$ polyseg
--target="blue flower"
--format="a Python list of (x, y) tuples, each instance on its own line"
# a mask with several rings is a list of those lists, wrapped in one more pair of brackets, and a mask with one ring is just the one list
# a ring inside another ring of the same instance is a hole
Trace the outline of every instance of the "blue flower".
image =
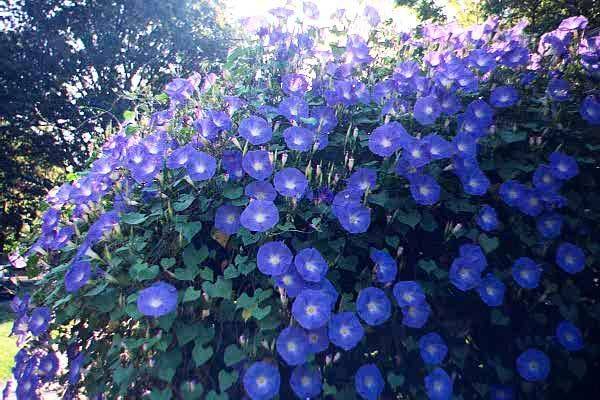
[(557, 78), (553, 78), (549, 81), (546, 93), (552, 100), (560, 102), (566, 101), (570, 99), (570, 87), (569, 83), (565, 80)]
[(359, 191), (363, 193), (368, 190), (372, 191), (376, 183), (377, 175), (376, 171), (372, 169), (368, 168), (359, 168), (347, 179), (347, 186), (350, 190), (354, 190)]
[(311, 109), (310, 115), (318, 121), (311, 127), (318, 133), (329, 133), (337, 126), (338, 122), (335, 111), (333, 108), (325, 106), (318, 106)]
[(532, 181), (535, 188), (543, 192), (548, 191), (558, 191), (562, 183), (558, 179), (553, 176), (552, 169), (548, 165), (542, 164), (536, 169), (532, 178)]
[(291, 297), (295, 297), (303, 290), (305, 286), (304, 282), (301, 277), (298, 273), (295, 268), (289, 268), (286, 272), (280, 275), (275, 276), (275, 282), (278, 287), (285, 289), (287, 296)]
[(330, 304), (331, 308), (333, 308), (339, 296), (339, 294), (337, 290), (330, 280), (325, 278), (318, 282), (305, 282), (306, 287), (315, 290), (319, 291), (323, 293), (328, 297)]
[(263, 244), (258, 250), (257, 255), (257, 264), (258, 268), (263, 274), (277, 276), (286, 272), (292, 263), (293, 257), (291, 250), (287, 247), (283, 241), (274, 241)]
[(480, 297), (488, 306), (493, 307), (502, 305), (505, 291), (505, 286), (503, 282), (493, 275), (494, 274), (488, 273), (482, 280), (480, 285), (477, 289)]
[(541, 215), (537, 218), (536, 223), (537, 230), (541, 236), (547, 239), (552, 239), (557, 238), (561, 234), (563, 219), (561, 215), (557, 213), (553, 212), (549, 212)]
[(228, 235), (232, 235), (238, 232), (240, 227), (240, 208), (236, 206), (224, 204), (217, 209), (215, 213), (215, 228), (224, 233)]
[(186, 145), (176, 149), (171, 153), (166, 162), (166, 166), (171, 169), (175, 169), (183, 167), (186, 165), (190, 157), (190, 155), (194, 150), (191, 145)]
[(299, 122), (303, 118), (308, 118), (309, 110), (308, 104), (301, 97), (297, 96), (291, 96), (283, 99), (280, 103), (278, 107), (278, 112), (289, 120)]
[(428, 146), (430, 155), (433, 160), (439, 160), (448, 158), (454, 155), (456, 151), (456, 147), (451, 143), (446, 140), (442, 137), (436, 134), (432, 134), (424, 137), (422, 141)]
[(414, 140), (399, 122), (391, 122), (377, 128), (370, 134), (369, 139), (368, 146), (371, 152), (382, 157), (389, 157), (400, 148), (411, 140)]
[(69, 360), (69, 366), (68, 381), (72, 386), (79, 382), (81, 375), (81, 371), (85, 360), (84, 353), (79, 353), (75, 356)]
[(311, 330), (306, 332), (309, 346), (309, 354), (316, 354), (325, 351), (329, 346), (328, 328), (325, 326), (319, 329)]
[(580, 350), (584, 347), (583, 338), (581, 331), (573, 324), (569, 321), (564, 320), (557, 325), (556, 332), (556, 336), (560, 344), (567, 350), (571, 352)]
[(490, 386), (490, 400), (514, 400), (515, 398), (514, 393), (514, 389), (508, 386), (494, 385)]
[(258, 180), (265, 180), (271, 175), (273, 171), (273, 167), (269, 156), (269, 152), (262, 150), (254, 150), (246, 153), (243, 158), (242, 163), (243, 170), (249, 175), (254, 178)]
[(502, 199), (507, 205), (511, 206), (516, 207), (524, 196), (526, 188), (525, 186), (513, 180), (508, 180), (501, 184), (500, 188), (499, 193)]
[(65, 275), (65, 287), (67, 291), (71, 293), (77, 291), (81, 288), (86, 285), (89, 280), (91, 276), (91, 264), (86, 261), (76, 261), (71, 265), (69, 269)]
[(434, 124), (436, 120), (440, 115), (442, 110), (439, 102), (437, 98), (433, 95), (429, 95), (418, 99), (414, 105), (414, 118), (422, 125), (430, 125)]
[(429, 144), (423, 140), (419, 140), (415, 139), (408, 142), (403, 148), (402, 159), (406, 161), (411, 168), (420, 168), (428, 164), (431, 160)]
[(406, 306), (401, 309), (403, 315), (402, 324), (409, 327), (416, 328), (420, 328), (424, 326), (427, 321), (429, 316), (431, 312), (431, 308), (427, 302), (423, 302), (418, 304)]
[(311, 130), (304, 128), (296, 126), (292, 126), (285, 129), (283, 133), (283, 136), (286, 144), (289, 149), (304, 152), (308, 151), (312, 149), (314, 143), (315, 135)]
[(353, 204), (360, 203), (363, 194), (359, 191), (350, 189), (346, 189), (337, 193), (333, 198), (332, 207), (332, 213), (337, 217), (341, 216), (346, 208)]
[(188, 79), (180, 78), (175, 78), (165, 86), (165, 92), (174, 103), (178, 104), (182, 104), (186, 102), (193, 95), (194, 89), (194, 85)]
[(365, 400), (377, 400), (383, 391), (385, 386), (385, 381), (378, 367), (374, 364), (365, 364), (358, 369), (355, 375), (355, 388), (357, 393)]
[(238, 130), (239, 135), (248, 140), (251, 144), (256, 145), (264, 144), (270, 141), (272, 137), (272, 130), (270, 124), (264, 119), (257, 116), (250, 116), (240, 122)]
[(43, 381), (48, 382), (52, 381), (56, 375), (59, 365), (59, 361), (57, 355), (53, 352), (48, 352), (45, 356), (41, 358), (38, 365), (38, 369)]
[(308, 88), (308, 81), (304, 75), (293, 73), (284, 75), (281, 79), (282, 81), (282, 89), (285, 94), (290, 95), (304, 95)]
[(418, 173), (412, 175), (409, 177), (411, 194), (416, 203), (422, 205), (433, 205), (439, 200), (440, 194), (440, 187), (436, 180), (431, 175)]
[(524, 379), (531, 382), (542, 381), (546, 379), (550, 371), (550, 360), (544, 352), (534, 348), (530, 348), (522, 353), (516, 360), (516, 364), (519, 375)]
[(207, 153), (199, 151), (195, 151), (190, 154), (190, 157), (186, 165), (186, 169), (188, 174), (193, 181), (204, 181), (209, 179), (213, 177), (215, 173), (216, 169), (216, 162), (215, 158)]
[(436, 365), (442, 363), (446, 356), (448, 351), (448, 347), (442, 337), (438, 333), (432, 332), (425, 335), (420, 338), (418, 343), (421, 357), (426, 364), (431, 364)]
[(306, 329), (311, 330), (323, 327), (327, 324), (331, 314), (331, 308), (332, 306), (331, 299), (324, 291), (309, 289), (303, 289), (293, 302), (292, 309), (292, 314), (299, 324)]
[(519, 97), (518, 91), (514, 87), (510, 86), (497, 86), (492, 92), (490, 98), (490, 102), (492, 106), (499, 108), (509, 107), (513, 105), (518, 101)]
[(308, 340), (305, 332), (300, 328), (291, 326), (282, 330), (279, 335), (276, 342), (276, 348), (278, 353), (288, 365), (293, 366), (303, 364), (306, 360), (309, 354), (308, 347)]
[(211, 142), (217, 139), (219, 131), (218, 127), (214, 123), (210, 117), (196, 119), (192, 124), (196, 132), (198, 133), (199, 143)]
[(241, 151), (235, 150), (225, 150), (222, 154), (221, 161), (222, 159), (222, 165), (229, 177), (233, 181), (241, 180), (244, 176), (244, 171), (242, 167), (242, 155)]
[(586, 96), (582, 102), (580, 108), (580, 114), (582, 118), (592, 125), (600, 125), (600, 101), (595, 95), (589, 94), (591, 95)]
[(542, 271), (542, 268), (531, 259), (527, 257), (522, 257), (517, 259), (514, 263), (512, 267), (512, 275), (517, 284), (522, 287), (528, 289), (532, 289), (538, 286)]
[(476, 222), (481, 229), (487, 232), (494, 230), (498, 228), (499, 223), (495, 209), (488, 205), (483, 205), (480, 210), (476, 218)]
[(381, 283), (387, 283), (392, 282), (396, 279), (397, 271), (397, 264), (393, 257), (385, 250), (378, 250), (374, 248), (370, 248), (370, 258), (375, 264), (375, 276), (377, 281)]
[(485, 194), (490, 186), (490, 182), (486, 175), (478, 168), (474, 168), (462, 176), (460, 176), (464, 191), (468, 194), (481, 196)]
[(138, 311), (145, 316), (158, 317), (168, 314), (176, 310), (178, 299), (177, 289), (173, 286), (164, 282), (160, 281), (147, 288), (139, 291), (137, 302)]
[(475, 100), (468, 105), (465, 112), (465, 118), (476, 121), (477, 125), (481, 127), (488, 127), (493, 121), (493, 110), (484, 100), (478, 99), (480, 100)]
[(481, 272), (487, 267), (487, 260), (485, 256), (483, 251), (479, 245), (469, 244), (462, 244), (459, 249), (459, 256), (467, 260), (472, 266), (476, 268)]
[(308, 186), (308, 182), (305, 175), (302, 172), (295, 168), (285, 168), (275, 173), (274, 179), (274, 186), (278, 193), (286, 197), (290, 197), (301, 198), (305, 192)]
[(567, 242), (563, 242), (558, 246), (556, 254), (556, 262), (561, 269), (568, 273), (573, 274), (580, 272), (585, 268), (585, 254), (581, 248), (571, 243)]
[(381, 289), (373, 287), (368, 287), (363, 289), (359, 292), (356, 304), (357, 312), (361, 319), (365, 321), (368, 325), (375, 326), (383, 324), (384, 322), (388, 320), (391, 314), (391, 303), (387, 296)]
[(347, 351), (352, 349), (360, 342), (364, 335), (364, 330), (360, 322), (355, 313), (351, 312), (342, 312), (331, 316), (328, 327), (328, 333), (330, 341), (335, 345)]
[(322, 388), (322, 376), (320, 370), (313, 366), (301, 365), (294, 368), (290, 378), (290, 385), (295, 395), (300, 399), (304, 400), (317, 397), (320, 395)]
[(254, 362), (246, 371), (243, 378), (243, 385), (246, 392), (251, 400), (269, 400), (278, 395), (280, 386), (280, 375), (277, 366), (267, 362), (261, 361), (259, 362)]
[(265, 201), (273, 201), (277, 198), (277, 193), (273, 185), (267, 182), (261, 181), (255, 181), (250, 183), (246, 186), (244, 191), (245, 195), (253, 199)]
[(47, 332), (49, 323), (51, 318), (51, 313), (49, 308), (45, 307), (36, 307), (31, 313), (29, 320), (29, 329), (34, 336), (39, 336), (44, 333)]
[(305, 248), (297, 253), (294, 259), (295, 266), (298, 272), (303, 279), (310, 282), (317, 282), (321, 281), (328, 271), (328, 265), (326, 261), (317, 249), (313, 248)]
[(151, 155), (143, 144), (139, 144), (131, 147), (127, 150), (127, 166), (136, 182), (142, 184), (151, 182), (156, 177), (160, 171), (162, 166), (162, 157)]
[(424, 293), (421, 287), (417, 282), (413, 281), (399, 281), (394, 285), (393, 290), (393, 294), (397, 302), (400, 307), (406, 307), (420, 304), (425, 302), (426, 298)]
[(558, 179), (565, 180), (571, 179), (579, 173), (578, 166), (576, 160), (572, 157), (565, 154), (561, 152), (554, 152), (549, 156), (551, 173)]
[(537, 190), (532, 189), (525, 187), (522, 195), (520, 199), (518, 200), (517, 205), (520, 211), (527, 215), (532, 216), (538, 216), (543, 212), (544, 208), (544, 204), (542, 198)]
[(440, 105), (443, 113), (450, 116), (455, 114), (462, 109), (462, 105), (459, 97), (455, 93), (449, 92), (444, 92), (441, 96), (440, 101)]
[(439, 367), (434, 369), (431, 373), (426, 376), (424, 380), (427, 397), (431, 400), (448, 400), (452, 398), (453, 382), (447, 373)]
[(347, 204), (337, 215), (338, 220), (344, 229), (348, 232), (354, 234), (363, 233), (367, 231), (370, 225), (371, 219), (371, 209), (357, 202), (353, 202)]
[(458, 257), (453, 260), (449, 274), (451, 283), (457, 288), (462, 291), (466, 291), (478, 287), (481, 282), (481, 270), (478, 266), (473, 264), (469, 258), (465, 257)]
[(279, 212), (274, 203), (270, 201), (252, 200), (247, 206), (241, 214), (240, 219), (241, 225), (247, 229), (254, 232), (264, 232), (275, 226), (279, 220)]

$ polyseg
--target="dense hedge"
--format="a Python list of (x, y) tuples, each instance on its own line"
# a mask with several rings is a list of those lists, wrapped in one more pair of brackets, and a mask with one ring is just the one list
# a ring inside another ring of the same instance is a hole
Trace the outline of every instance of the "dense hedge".
[[(82, 392), (93, 398), (210, 399), (245, 398), (411, 398), (557, 398), (569, 393), (581, 396), (596, 385), (585, 373), (597, 369), (599, 305), (597, 272), (599, 207), (598, 166), (600, 99), (597, 94), (600, 38), (585, 38), (586, 18), (569, 18), (538, 40), (523, 34), (524, 23), (510, 28), (495, 18), (467, 29), (456, 26), (424, 26), (412, 35), (398, 35), (368, 6), (362, 16), (373, 28), (365, 37), (351, 31), (360, 25), (341, 12), (330, 32), (310, 26), (317, 9), (307, 3), (300, 12), (277, 8), (249, 43), (231, 51), (221, 74), (174, 79), (161, 94), (126, 113), (121, 131), (107, 142), (100, 157), (76, 179), (49, 194), (40, 237), (26, 256), (44, 272), (42, 281), (33, 296), (12, 302), (17, 315), (14, 332), (24, 344), (14, 369), (19, 399), (31, 399), (46, 382), (61, 381), (67, 399)], [(67, 355), (68, 364), (59, 369), (58, 352)]]

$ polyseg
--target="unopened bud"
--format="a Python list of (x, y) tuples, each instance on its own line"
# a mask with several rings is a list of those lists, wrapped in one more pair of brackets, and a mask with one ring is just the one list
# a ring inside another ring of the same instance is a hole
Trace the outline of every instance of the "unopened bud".
[(282, 168), (284, 167), (286, 163), (288, 158), (288, 154), (287, 153), (283, 153), (281, 157), (281, 162)]
[(355, 161), (353, 157), (350, 157), (348, 160), (348, 169), (350, 173), (353, 170), (354, 164)]

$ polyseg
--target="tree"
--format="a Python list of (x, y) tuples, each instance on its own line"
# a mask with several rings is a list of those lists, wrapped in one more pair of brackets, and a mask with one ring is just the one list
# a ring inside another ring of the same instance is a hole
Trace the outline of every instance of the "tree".
[(210, 68), (210, 63), (221, 59), (226, 53), (229, 32), (218, 12), (220, 2), (211, 0), (112, 0), (11, 0), (0, 5), (0, 51), (3, 56), (0, 62), (0, 208), (0, 251), (9, 236), (19, 231), (32, 220), (37, 201), (70, 166), (82, 166), (93, 147), (99, 129), (126, 109), (128, 102), (119, 95), (124, 91), (146, 86), (155, 88), (182, 70), (191, 71)]

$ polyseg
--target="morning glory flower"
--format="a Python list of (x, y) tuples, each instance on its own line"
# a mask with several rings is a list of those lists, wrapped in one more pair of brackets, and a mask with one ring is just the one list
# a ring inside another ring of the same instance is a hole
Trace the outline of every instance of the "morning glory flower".
[(347, 180), (347, 185), (350, 190), (356, 190), (364, 193), (367, 190), (372, 190), (376, 184), (377, 174), (375, 170), (368, 168), (358, 168)]
[(326, 261), (317, 249), (313, 248), (305, 248), (297, 253), (294, 259), (295, 266), (298, 272), (303, 279), (310, 282), (320, 282), (326, 274), (328, 269), (328, 265)]
[(392, 282), (396, 279), (397, 271), (397, 264), (393, 257), (385, 250), (378, 250), (374, 248), (370, 248), (370, 258), (375, 264), (375, 276), (377, 281), (381, 283), (387, 283)]
[(296, 126), (292, 126), (285, 129), (283, 133), (283, 137), (286, 144), (289, 149), (304, 152), (311, 150), (313, 146), (315, 135), (312, 131), (306, 128)]
[(301, 198), (305, 192), (308, 185), (308, 181), (303, 173), (297, 169), (289, 167), (291, 168), (285, 168), (274, 174), (274, 186), (278, 193), (286, 197), (290, 197)]
[(165, 282), (159, 281), (147, 288), (139, 291), (137, 301), (137, 307), (139, 312), (145, 316), (156, 317), (160, 317), (168, 314), (176, 310), (178, 298), (177, 288)]
[(415, 173), (409, 177), (411, 195), (416, 203), (422, 205), (434, 205), (439, 199), (441, 189), (435, 178), (428, 174)]
[(416, 328), (420, 328), (424, 326), (427, 321), (429, 316), (431, 312), (431, 308), (427, 302), (417, 304), (408, 306), (401, 309), (403, 315), (402, 324), (409, 327)]
[(127, 151), (127, 157), (126, 164), (136, 182), (142, 184), (151, 182), (161, 170), (162, 164), (162, 157), (158, 156), (154, 156), (149, 153), (145, 146), (140, 144), (130, 147)]
[(85, 360), (84, 353), (78, 353), (77, 355), (69, 360), (69, 366), (68, 381), (72, 386), (79, 382), (81, 375), (81, 371)]
[(447, 373), (439, 367), (434, 369), (431, 373), (426, 376), (424, 380), (427, 397), (431, 400), (448, 400), (452, 398), (453, 382)]
[(330, 341), (335, 345), (347, 351), (352, 349), (360, 342), (364, 335), (364, 330), (360, 322), (355, 313), (351, 312), (342, 312), (331, 316), (328, 327), (328, 333)]
[(371, 208), (364, 206), (360, 203), (349, 203), (347, 206), (339, 211), (337, 215), (338, 220), (344, 229), (348, 232), (354, 234), (363, 233), (367, 231), (370, 225), (371, 219)]
[(180, 168), (185, 166), (189, 160), (191, 154), (194, 150), (191, 145), (185, 145), (174, 150), (168, 157), (166, 162), (166, 166), (171, 169), (175, 169)]
[(399, 281), (394, 285), (393, 290), (393, 294), (397, 302), (400, 307), (406, 307), (420, 304), (425, 302), (426, 298), (424, 293), (421, 287), (417, 282), (413, 281)]
[(530, 258), (526, 257), (522, 257), (517, 259), (514, 263), (512, 267), (512, 275), (517, 284), (522, 287), (528, 289), (532, 289), (537, 287), (542, 273), (542, 268), (537, 264)]
[(498, 108), (502, 108), (509, 107), (513, 105), (518, 101), (519, 97), (518, 91), (514, 87), (510, 86), (497, 86), (492, 92), (490, 97), (490, 101), (491, 105)]
[(289, 268), (286, 272), (280, 275), (275, 276), (275, 282), (278, 287), (284, 289), (288, 297), (295, 298), (305, 287), (305, 283), (301, 277), (298, 273), (295, 268)]
[(465, 112), (465, 118), (475, 121), (478, 126), (483, 127), (487, 127), (492, 124), (493, 120), (493, 110), (484, 100), (478, 99), (480, 100), (475, 100), (468, 105)]
[(481, 270), (478, 266), (473, 264), (469, 258), (463, 257), (458, 257), (453, 260), (449, 274), (451, 283), (457, 288), (462, 291), (466, 291), (478, 287), (481, 282)]
[(270, 141), (272, 137), (272, 130), (270, 124), (264, 119), (257, 116), (251, 116), (239, 122), (238, 133), (249, 142), (254, 145), (259, 145), (264, 144)]
[(331, 299), (324, 291), (309, 289), (303, 289), (293, 302), (292, 309), (292, 314), (301, 326), (308, 330), (313, 330), (325, 326), (329, 320), (331, 312)]
[(569, 83), (565, 80), (557, 78), (553, 78), (549, 81), (546, 93), (551, 99), (555, 101), (562, 102), (566, 101), (570, 99), (570, 87)]
[(369, 139), (368, 146), (371, 152), (382, 157), (389, 157), (409, 141), (413, 139), (399, 122), (391, 122), (377, 128), (370, 134)]
[(311, 289), (319, 291), (325, 294), (329, 298), (331, 308), (333, 308), (339, 296), (338, 292), (334, 285), (326, 277), (319, 282), (305, 282), (306, 286)]
[(216, 159), (209, 154), (201, 151), (194, 151), (190, 153), (190, 157), (186, 165), (186, 169), (189, 176), (193, 181), (204, 181), (209, 179), (213, 177), (215, 173), (216, 169)]
[(581, 331), (573, 324), (569, 321), (564, 320), (557, 325), (556, 332), (556, 336), (560, 344), (567, 350), (571, 352), (581, 350), (584, 346), (583, 341), (583, 337)]
[(328, 328), (326, 326), (314, 330), (306, 331), (309, 347), (309, 354), (316, 354), (325, 351), (329, 346)]
[(262, 150), (256, 150), (252, 151), (248, 151), (243, 157), (242, 166), (245, 172), (250, 176), (258, 180), (265, 180), (272, 174), (273, 170), (273, 166), (270, 159), (269, 152)]
[(557, 213), (553, 212), (541, 214), (536, 220), (536, 224), (537, 230), (541, 236), (547, 239), (552, 239), (557, 238), (561, 234), (563, 219), (561, 215)]
[(255, 181), (250, 183), (246, 186), (244, 191), (245, 195), (253, 199), (267, 201), (273, 201), (277, 198), (277, 193), (273, 185), (267, 182), (261, 181)]
[(205, 140), (199, 140), (200, 143), (207, 142), (205, 141), (211, 142), (218, 138), (219, 130), (218, 128), (210, 117), (196, 119), (193, 123), (193, 127), (198, 134), (199, 138), (203, 138)]
[(519, 375), (524, 379), (531, 382), (542, 381), (546, 379), (550, 371), (550, 360), (544, 352), (534, 348), (530, 348), (523, 352), (516, 360), (516, 364)]
[(551, 172), (557, 179), (566, 180), (570, 179), (577, 175), (579, 172), (578, 166), (576, 160), (572, 157), (565, 154), (561, 152), (554, 152), (549, 156)]
[(78, 291), (82, 287), (86, 285), (89, 280), (91, 276), (91, 264), (86, 261), (76, 261), (71, 265), (69, 269), (65, 275), (65, 287), (67, 291), (71, 293)]
[(454, 145), (446, 140), (442, 137), (436, 134), (426, 135), (421, 141), (428, 146), (429, 150), (429, 154), (433, 160), (439, 160), (448, 158), (454, 155), (456, 151), (456, 149)]
[(365, 364), (358, 369), (355, 375), (355, 388), (357, 393), (365, 400), (377, 400), (383, 391), (385, 384), (384, 379), (380, 371), (375, 364)]
[(486, 175), (478, 168), (474, 168), (463, 176), (460, 176), (464, 191), (468, 194), (473, 195), (481, 196), (485, 194), (490, 186), (490, 182)]
[(477, 152), (477, 143), (475, 138), (471, 134), (463, 132), (460, 132), (453, 137), (452, 142), (456, 151), (456, 155), (464, 159), (475, 159)]
[(441, 336), (435, 332), (431, 332), (423, 336), (419, 339), (419, 349), (421, 357), (426, 364), (430, 364), (434, 365), (441, 364), (445, 358), (448, 352), (448, 348), (445, 342)]
[(541, 214), (544, 210), (544, 206), (542, 198), (537, 190), (532, 189), (525, 187), (523, 193), (517, 204), (518, 209), (525, 214), (531, 216), (537, 216)]
[(310, 125), (316, 132), (321, 134), (330, 132), (337, 126), (338, 122), (335, 111), (333, 108), (325, 106), (318, 106), (311, 109), (310, 115), (317, 120), (316, 124)]
[(17, 383), (18, 384), (16, 394), (17, 399), (34, 399), (38, 398), (37, 391), (40, 384), (38, 376), (32, 373), (29, 373), (21, 378)]
[(428, 143), (423, 140), (415, 140), (410, 141), (404, 145), (402, 154), (402, 158), (407, 162), (409, 166), (416, 169), (424, 166), (428, 164), (431, 160), (430, 151)]
[(274, 241), (263, 244), (258, 250), (257, 257), (257, 264), (258, 268), (263, 274), (275, 276), (281, 275), (287, 271), (291, 264), (293, 259), (293, 255), (290, 249), (285, 244), (283, 241)]
[(542, 164), (537, 167), (532, 178), (532, 181), (535, 188), (542, 192), (550, 191), (550, 192), (559, 190), (562, 182), (553, 176), (552, 170), (548, 165)]
[(274, 227), (279, 222), (279, 212), (274, 203), (270, 201), (252, 200), (247, 206), (241, 214), (240, 219), (241, 225), (252, 232), (264, 232)]
[(474, 67), (480, 71), (480, 72), (485, 73), (492, 71), (496, 67), (495, 54), (489, 52), (484, 49), (475, 49), (471, 51), (468, 57), (469, 65)]
[(299, 121), (303, 118), (308, 118), (309, 114), (309, 109), (308, 105), (305, 100), (298, 96), (291, 96), (283, 99), (280, 103), (278, 107), (278, 112), (289, 120), (292, 121)]
[(357, 312), (361, 319), (371, 326), (381, 325), (391, 317), (391, 303), (383, 290), (375, 287), (368, 287), (361, 290), (356, 301), (356, 306)]
[(584, 99), (581, 104), (580, 109), (580, 114), (582, 118), (592, 125), (600, 125), (600, 101), (597, 96), (591, 95), (587, 95)]
[(308, 354), (308, 340), (304, 331), (300, 328), (291, 326), (282, 330), (277, 339), (276, 344), (277, 352), (288, 365), (293, 366), (302, 364), (306, 361)]
[(298, 398), (303, 400), (317, 397), (320, 395), (322, 388), (322, 376), (320, 370), (313, 366), (305, 365), (301, 365), (294, 368), (290, 378), (290, 385), (294, 393)]
[(492, 385), (490, 388), (490, 400), (515, 400), (513, 388), (508, 386)]
[(270, 400), (278, 395), (280, 386), (280, 375), (277, 366), (267, 362), (260, 361), (258, 362), (254, 362), (246, 371), (243, 377), (243, 385), (246, 392), (251, 400)]
[(429, 95), (418, 99), (414, 105), (414, 118), (422, 125), (430, 125), (434, 124), (437, 119), (440, 115), (442, 111), (442, 109), (438, 100), (435, 96)]
[(508, 180), (501, 184), (500, 188), (499, 193), (502, 199), (507, 205), (511, 206), (516, 207), (524, 196), (526, 188), (525, 186), (513, 180)]
[(344, 210), (350, 206), (361, 202), (362, 194), (359, 190), (347, 189), (337, 193), (334, 197), (332, 204), (332, 213), (337, 217), (343, 214)]
[(502, 305), (505, 291), (505, 284), (496, 277), (493, 274), (489, 273), (481, 280), (481, 284), (477, 289), (480, 297), (488, 306), (493, 307)]
[(29, 320), (29, 329), (34, 336), (39, 336), (47, 331), (51, 316), (50, 315), (50, 309), (46, 307), (36, 307), (31, 313)]
[(239, 230), (240, 226), (240, 208), (236, 206), (224, 204), (217, 209), (215, 213), (215, 228), (224, 233), (228, 235), (236, 234)]
[(57, 356), (54, 352), (50, 352), (40, 359), (38, 366), (38, 370), (41, 376), (43, 381), (49, 382), (55, 378), (59, 365), (59, 361)]
[(242, 152), (237, 150), (224, 150), (221, 157), (222, 165), (229, 177), (230, 181), (236, 181), (242, 179), (244, 176), (244, 171), (242, 167)]
[(571, 243), (564, 242), (559, 245), (556, 254), (556, 262), (561, 269), (568, 273), (573, 274), (580, 272), (585, 268), (585, 254), (581, 248)]
[(499, 224), (498, 218), (495, 209), (488, 205), (483, 205), (480, 210), (476, 218), (476, 222), (481, 229), (487, 232), (497, 229)]
[(281, 79), (282, 81), (282, 89), (286, 95), (296, 95), (300, 96), (304, 95), (308, 88), (308, 82), (307, 78), (303, 75), (294, 73), (284, 75)]
[(180, 78), (175, 78), (165, 86), (165, 91), (171, 100), (172, 101), (177, 104), (182, 104), (186, 102), (192, 96), (195, 89), (193, 84), (188, 79)]

